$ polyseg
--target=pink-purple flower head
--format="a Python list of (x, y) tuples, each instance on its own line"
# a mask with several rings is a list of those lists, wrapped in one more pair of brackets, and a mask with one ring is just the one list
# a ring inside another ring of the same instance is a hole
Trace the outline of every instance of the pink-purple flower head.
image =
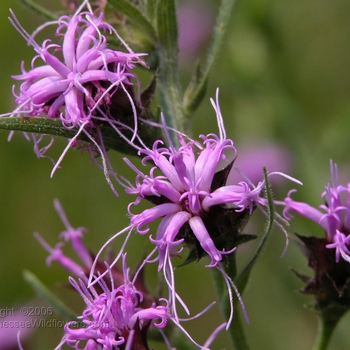
[[(262, 208), (267, 205), (267, 201), (264, 197), (265, 184), (262, 180), (256, 187), (244, 181), (234, 185), (227, 185), (226, 181), (233, 164), (226, 154), (230, 153), (236, 156), (236, 150), (233, 141), (227, 138), (219, 105), (217, 90), (216, 101), (210, 100), (216, 113), (219, 131), (219, 135), (213, 134), (201, 135), (201, 142), (190, 139), (184, 135), (179, 134), (180, 147), (176, 148), (168, 135), (169, 146), (165, 146), (162, 141), (155, 142), (152, 149), (143, 149), (138, 152), (143, 158), (143, 166), (147, 162), (153, 165), (149, 173), (145, 174), (134, 166), (129, 160), (125, 159), (126, 163), (137, 173), (136, 185), (128, 188), (125, 192), (138, 195), (136, 201), (129, 205), (129, 213), (131, 217), (131, 229), (135, 228), (138, 233), (143, 235), (148, 233), (150, 229), (149, 224), (161, 218), (155, 235), (151, 234), (150, 239), (155, 246), (154, 250), (147, 261), (158, 262), (158, 269), (163, 271), (170, 290), (172, 303), (181, 299), (175, 292), (172, 262), (172, 257), (177, 256), (182, 252), (184, 244), (189, 245), (192, 249), (186, 262), (200, 259), (204, 254), (209, 257), (208, 267), (216, 267), (223, 273), (227, 284), (235, 289), (233, 283), (225, 274), (221, 268), (220, 264), (226, 255), (233, 253), (238, 244), (242, 243), (243, 229), (248, 219), (258, 205)], [(135, 215), (134, 209), (144, 198), (156, 206)], [(222, 163), (226, 165), (223, 170), (217, 171), (222, 167)], [(166, 125), (162, 125), (168, 134)]]
[(338, 169), (336, 164), (331, 161), (331, 183), (325, 186), (325, 190), (322, 194), (325, 204), (319, 206), (319, 210), (306, 203), (294, 201), (291, 197), (292, 190), (284, 202), (285, 207), (284, 214), (286, 218), (291, 219), (290, 211), (293, 211), (317, 223), (325, 230), (326, 236), (325, 238), (327, 243), (325, 247), (328, 249), (334, 249), (335, 253), (335, 261), (339, 262), (341, 258), (350, 263), (350, 184), (343, 186), (338, 184)]
[[(63, 127), (67, 129), (78, 129), (77, 133), (70, 141), (62, 156), (55, 166), (54, 172), (68, 149), (77, 144), (77, 138), (82, 132), (92, 143), (88, 148), (93, 155), (98, 151), (102, 158), (106, 177), (113, 173), (108, 162), (102, 136), (100, 130), (101, 125), (109, 125), (118, 135), (123, 136), (121, 130), (126, 127), (132, 130), (132, 140), (136, 137), (138, 126), (138, 115), (142, 109), (139, 90), (139, 81), (132, 69), (138, 64), (147, 66), (141, 57), (145, 55), (134, 53), (118, 34), (114, 28), (103, 20), (104, 14), (96, 15), (92, 12), (89, 2), (85, 0), (72, 17), (62, 16), (56, 21), (46, 23), (41, 26), (31, 35), (23, 28), (13, 13), (10, 21), (19, 32), (38, 54), (32, 59), (31, 68), (27, 71), (22, 62), (22, 74), (12, 77), (16, 80), (23, 81), (17, 94), (14, 86), (13, 92), (18, 107), (8, 115), (21, 116), (46, 117), (61, 120)], [(59, 43), (52, 43), (50, 39), (45, 40), (41, 45), (35, 41), (35, 35), (49, 25), (57, 25), (56, 35), (63, 41)], [(120, 42), (125, 51), (116, 51), (109, 48), (105, 34), (115, 35)], [(52, 143), (46, 147), (39, 147), (42, 136), (32, 136), (35, 144), (35, 151), (38, 157), (42, 157)], [(137, 90), (135, 98), (134, 85)], [(86, 5), (88, 10), (84, 11)]]
[[(126, 264), (126, 254), (122, 254), (124, 283), (115, 287), (112, 271), (107, 263), (106, 265), (110, 281), (108, 285), (104, 279), (98, 278), (97, 286), (88, 287), (88, 281), (85, 276), (77, 281), (70, 277), (70, 282), (86, 303), (86, 307), (81, 316), (78, 317), (79, 321), (72, 321), (64, 327), (65, 334), (56, 349), (60, 349), (65, 344), (77, 349), (95, 350), (148, 350), (147, 334), (150, 329), (157, 328), (162, 335), (169, 349), (173, 349), (170, 345), (169, 341), (162, 331), (170, 321), (177, 327), (198, 347), (206, 350), (217, 334), (224, 326), (220, 325), (208, 339), (204, 346), (197, 344), (174, 317), (168, 300), (162, 298), (148, 307), (143, 307), (143, 293), (135, 287), (135, 282), (143, 266), (139, 268), (132, 280), (129, 277), (129, 270)], [(193, 318), (200, 317), (211, 305)]]
[(147, 344), (147, 333), (150, 327), (164, 328), (171, 317), (168, 302), (164, 299), (159, 300), (163, 305), (157, 305), (153, 304), (151, 307), (144, 309), (139, 306), (143, 299), (143, 294), (135, 288), (134, 284), (129, 278), (129, 272), (126, 266), (126, 255), (123, 256), (123, 265), (124, 283), (118, 287), (114, 286), (112, 273), (109, 268), (109, 274), (111, 281), (111, 286), (110, 288), (102, 278), (97, 282), (102, 292), (93, 287), (89, 288), (86, 287), (87, 279), (76, 281), (70, 277), (71, 285), (79, 292), (87, 306), (79, 318), (80, 322), (73, 321), (64, 326), (65, 334), (60, 344), (56, 349), (61, 349), (62, 345), (66, 344), (73, 348), (80, 349), (98, 350), (102, 349), (106, 350), (127, 349), (148, 349)]
[[(257, 206), (266, 206), (266, 200), (263, 195), (264, 187), (264, 181), (260, 182), (256, 187), (244, 181), (234, 185), (227, 185), (226, 180), (233, 164), (225, 155), (229, 152), (236, 155), (236, 151), (233, 141), (227, 138), (219, 105), (217, 91), (216, 101), (211, 101), (217, 116), (219, 135), (213, 134), (201, 135), (202, 142), (198, 142), (179, 134), (180, 147), (175, 148), (168, 134), (170, 147), (166, 147), (162, 141), (155, 142), (152, 149), (143, 149), (138, 152), (143, 158), (143, 166), (148, 162), (154, 165), (148, 175), (137, 169), (129, 160), (125, 160), (137, 174), (135, 186), (128, 188), (125, 192), (138, 195), (136, 201), (129, 206), (129, 213), (131, 217), (131, 223), (141, 235), (149, 232), (149, 224), (157, 219), (162, 218), (155, 237), (151, 236), (151, 240), (158, 248), (158, 255), (159, 269), (163, 267), (165, 260), (177, 252), (178, 246), (184, 242), (191, 241), (210, 258), (209, 267), (214, 267), (222, 260), (224, 255), (229, 254), (235, 249), (233, 245), (216, 246), (213, 236), (208, 227), (213, 219), (217, 224), (218, 211), (234, 212), (236, 216), (250, 216)], [(137, 214), (132, 213), (133, 206), (138, 205), (143, 198), (156, 205)], [(218, 171), (221, 164), (226, 162), (226, 166), (223, 170)]]
[[(136, 108), (128, 86), (133, 85), (132, 79), (138, 79), (132, 71), (136, 63), (145, 65), (141, 58), (145, 54), (135, 54), (119, 36), (111, 25), (103, 21), (103, 13), (97, 16), (91, 11), (82, 11), (88, 0), (83, 3), (72, 17), (62, 16), (57, 21), (44, 24), (32, 35), (28, 34), (15, 17), (11, 21), (15, 27), (37, 53), (32, 62), (30, 71), (26, 71), (22, 63), (22, 74), (12, 78), (25, 81), (21, 84), (19, 96), (15, 94), (18, 107), (12, 114), (17, 115), (28, 115), (35, 116), (46, 115), (50, 118), (60, 118), (64, 127), (69, 129), (85, 125), (94, 126), (102, 120), (111, 123), (119, 117), (108, 115), (108, 107), (111, 103), (114, 95), (120, 90), (128, 97), (133, 110), (136, 114)], [(38, 31), (51, 24), (57, 24), (56, 36), (62, 37), (62, 44), (54, 44), (47, 38), (40, 47), (34, 38)], [(108, 48), (105, 32), (116, 35), (128, 52), (116, 51)]]
[[(169, 298), (176, 318), (178, 319), (176, 307), (178, 301), (189, 314), (188, 309), (175, 290), (175, 278), (172, 260), (182, 252), (185, 246), (190, 246), (190, 253), (183, 264), (208, 256), (210, 263), (206, 266), (217, 268), (223, 275), (231, 297), (233, 289), (241, 301), (239, 294), (233, 282), (225, 273), (221, 264), (226, 255), (233, 253), (238, 245), (254, 238), (256, 236), (244, 234), (243, 228), (257, 206), (266, 214), (265, 181), (260, 181), (256, 187), (249, 182), (242, 181), (233, 185), (227, 185), (226, 182), (233, 165), (227, 154), (236, 155), (236, 150), (233, 141), (227, 138), (219, 105), (217, 89), (216, 101), (211, 99), (217, 118), (219, 134), (200, 135), (201, 142), (194, 140), (181, 133), (166, 126), (164, 120), (161, 126), (152, 122), (152, 126), (162, 127), (167, 137), (169, 145), (165, 145), (161, 140), (156, 141), (151, 149), (144, 145), (139, 151), (144, 166), (151, 164), (151, 169), (147, 174), (140, 170), (125, 157), (124, 161), (137, 173), (135, 186), (129, 182), (125, 185), (127, 193), (137, 196), (136, 200), (129, 205), (130, 225), (108, 240), (99, 251), (97, 258), (104, 248), (117, 237), (127, 232), (127, 236), (121, 249), (121, 253), (134, 230), (143, 235), (149, 233), (151, 223), (160, 220), (156, 232), (148, 237), (155, 247), (145, 260), (150, 263), (158, 263), (158, 271), (163, 271), (164, 277), (169, 289)], [(144, 200), (151, 202), (155, 206), (135, 214), (134, 208)], [(176, 148), (170, 139), (169, 130), (177, 133), (180, 146)], [(228, 325), (232, 319), (233, 304), (231, 299), (231, 313)], [(95, 284), (90, 273), (89, 285)], [(115, 264), (121, 254), (120, 252), (111, 265)], [(291, 178), (281, 173), (272, 173), (268, 175), (279, 174)]]

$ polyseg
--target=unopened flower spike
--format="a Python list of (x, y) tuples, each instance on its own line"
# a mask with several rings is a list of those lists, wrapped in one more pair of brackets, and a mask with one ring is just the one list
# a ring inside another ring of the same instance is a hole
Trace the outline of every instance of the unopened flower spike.
[[(18, 95), (14, 90), (17, 107), (13, 112), (6, 115), (18, 117), (44, 117), (56, 119), (60, 119), (64, 128), (69, 129), (78, 129), (76, 135), (70, 142), (67, 148), (76, 146), (79, 133), (84, 133), (92, 143), (91, 147), (100, 153), (106, 166), (106, 155), (100, 130), (101, 125), (107, 125), (113, 128), (119, 136), (123, 135), (122, 130), (124, 125), (132, 128), (131, 141), (135, 140), (138, 129), (138, 117), (142, 108), (140, 100), (140, 92), (134, 92), (135, 81), (138, 91), (139, 87), (138, 77), (132, 72), (136, 65), (148, 66), (142, 59), (145, 54), (134, 53), (118, 34), (114, 28), (103, 20), (103, 13), (97, 16), (92, 12), (89, 2), (85, 0), (77, 10), (72, 17), (62, 16), (56, 21), (49, 22), (41, 26), (31, 35), (23, 28), (13, 13), (10, 21), (17, 30), (34, 49), (37, 54), (32, 61), (31, 69), (27, 72), (22, 62), (22, 74), (12, 77), (16, 80), (22, 80)], [(34, 40), (37, 33), (50, 25), (57, 25), (56, 36), (63, 38), (62, 44), (54, 44), (48, 38), (40, 45)], [(104, 32), (115, 35), (127, 52), (111, 50), (108, 46)], [(47, 148), (41, 148), (36, 154), (41, 157)], [(86, 5), (89, 11), (83, 10)], [(109, 175), (107, 169), (104, 175)]]

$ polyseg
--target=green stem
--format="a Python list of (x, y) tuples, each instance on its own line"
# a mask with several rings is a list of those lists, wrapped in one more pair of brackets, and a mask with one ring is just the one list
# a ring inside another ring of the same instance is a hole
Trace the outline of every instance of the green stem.
[(249, 350), (249, 347), (246, 338), (243, 326), (243, 322), (241, 315), (239, 311), (240, 306), (237, 300), (234, 304), (235, 311), (233, 321), (228, 331), (231, 337), (232, 343), (233, 343), (236, 350)]
[[(234, 300), (233, 302), (234, 308), (234, 315), (233, 320), (228, 330), (231, 338), (232, 343), (233, 343), (236, 350), (248, 350), (249, 348), (246, 338), (243, 325), (244, 320), (242, 318), (241, 310), (241, 306), (236, 295), (233, 296)], [(234, 253), (228, 256), (228, 264), (224, 266), (225, 271), (232, 281), (235, 281), (237, 274), (237, 269), (236, 254)], [(229, 306), (228, 299), (226, 305), (226, 316), (228, 317), (230, 311)]]
[[(253, 256), (239, 274), (237, 276), (237, 271), (236, 254), (234, 253), (227, 256), (227, 260), (224, 265), (225, 272), (235, 284), (239, 292), (242, 294), (247, 284), (250, 273), (267, 240), (272, 229), (275, 215), (271, 190), (269, 184), (267, 170), (264, 167), (264, 172), (266, 195), (268, 203), (269, 221), (263, 236)], [(234, 310), (235, 312), (233, 320), (228, 330), (233, 344), (236, 350), (248, 350), (249, 348), (244, 332), (241, 314), (241, 306), (236, 295), (234, 295)], [(226, 289), (223, 286), (223, 278), (218, 270), (215, 269), (214, 278), (214, 282), (220, 305), (223, 314), (228, 319), (230, 312), (230, 304), (228, 298)]]
[(320, 317), (319, 316), (318, 325), (318, 329), (317, 334), (313, 348), (313, 350), (326, 350), (334, 330), (340, 318), (336, 320), (325, 320), (324, 318)]
[[(231, 340), (236, 350), (250, 350), (245, 336), (240, 309), (241, 307), (238, 301), (236, 295), (233, 296), (234, 300), (234, 315), (233, 320), (228, 330)], [(226, 320), (228, 320), (230, 313), (230, 304), (226, 286), (223, 279), (221, 272), (216, 269), (213, 269), (213, 279), (216, 291), (220, 305), (220, 308)], [(231, 254), (228, 258), (228, 260), (224, 267), (225, 271), (233, 282), (237, 274), (236, 254)]]

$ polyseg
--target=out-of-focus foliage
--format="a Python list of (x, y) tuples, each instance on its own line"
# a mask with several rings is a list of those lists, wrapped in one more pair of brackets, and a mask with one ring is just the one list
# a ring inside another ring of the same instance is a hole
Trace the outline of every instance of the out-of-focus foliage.
[[(220, 87), (220, 102), (227, 131), (243, 154), (253, 146), (260, 150), (263, 144), (285, 150), (289, 174), (301, 180), (304, 184), (295, 197), (318, 206), (323, 187), (329, 180), (329, 158), (339, 164), (341, 183), (350, 182), (350, 64), (350, 2), (345, 0), (325, 1), (242, 0), (237, 2), (222, 51), (212, 73), (204, 101), (194, 117), (194, 135), (216, 131), (215, 118), (208, 98), (214, 96), (216, 87)], [(87, 154), (70, 150), (53, 179), (48, 178), (53, 164), (47, 159), (36, 160), (31, 144), (19, 134), (8, 144), (6, 131), (0, 133), (0, 260), (0, 309), (26, 302), (35, 296), (22, 279), (22, 269), (30, 269), (54, 291), (58, 285), (67, 283), (67, 274), (57, 265), (47, 268), (45, 264), (46, 253), (33, 238), (33, 232), (38, 231), (50, 244), (54, 245), (63, 227), (52, 205), (54, 198), (59, 198), (73, 226), (86, 226), (89, 230), (85, 243), (96, 252), (108, 237), (125, 226), (127, 197), (115, 198), (105, 182), (102, 172), (92, 162)], [(284, 257), (280, 258), (284, 245), (284, 235), (276, 230), (258, 265), (253, 272), (244, 297), (251, 324), (245, 328), (252, 349), (310, 350), (316, 331), (316, 317), (302, 306), (310, 299), (295, 292), (302, 285), (289, 270), (290, 266), (307, 273), (306, 261), (294, 243), (293, 233), (322, 235), (317, 227), (297, 219), (290, 231), (292, 241)], [(3, 0), (0, 4), (1, 79), (0, 112), (4, 113), (12, 110), (14, 106), (11, 90), (13, 82), (10, 75), (19, 73), (22, 59), (29, 65), (33, 52), (6, 19), (10, 6), (30, 33), (42, 20), (12, 0)], [(202, 262), (177, 270), (179, 292), (195, 312), (215, 298), (209, 274)], [(25, 349), (53, 348), (61, 339), (62, 329), (36, 329)], [(201, 325), (189, 323), (188, 328), (199, 342), (204, 340), (221, 318), (216, 309), (204, 317)], [(217, 0), (178, 1), (179, 15), (185, 3), (193, 3), (198, 10), (193, 15), (202, 15), (205, 23), (211, 24), (217, 10)], [(335, 332), (329, 350), (344, 349), (350, 341), (347, 326), (350, 315), (346, 315)], [(181, 53), (182, 83), (187, 83), (195, 61), (194, 55), (189, 60)], [(137, 252), (132, 259), (134, 266), (147, 241), (142, 237), (132, 242), (131, 251)], [(57, 294), (78, 311), (72, 290), (57, 288)], [(127, 176), (128, 171), (122, 161), (122, 156), (116, 153), (112, 157), (116, 170)], [(49, 154), (56, 160), (65, 146), (66, 140), (57, 140)], [(275, 197), (282, 199), (291, 183), (281, 182), (274, 189)], [(197, 27), (185, 25), (180, 19), (180, 37), (189, 38), (189, 33), (197, 31)], [(213, 348), (230, 348), (227, 337), (222, 331)], [(197, 52), (203, 63), (209, 38), (205, 36)], [(249, 233), (262, 234), (262, 221), (248, 227)], [(60, 3), (42, 0), (40, 4), (60, 9)], [(239, 254), (245, 260), (251, 251), (247, 248)], [(191, 285), (185, 284), (190, 275)], [(266, 151), (266, 164), (270, 155)], [(264, 155), (259, 155), (264, 165)], [(207, 28), (201, 28), (209, 36)]]

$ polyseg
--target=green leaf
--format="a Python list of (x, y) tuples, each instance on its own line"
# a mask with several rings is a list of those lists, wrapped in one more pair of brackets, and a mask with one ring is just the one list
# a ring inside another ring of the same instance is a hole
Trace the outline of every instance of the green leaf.
[(19, 0), (23, 5), (31, 10), (35, 13), (43, 17), (48, 20), (53, 21), (57, 20), (59, 17), (58, 15), (46, 9), (35, 2), (30, 0)]
[[(228, 330), (228, 332), (235, 350), (248, 350), (249, 348), (247, 340), (245, 334), (243, 326), (244, 321), (243, 321), (239, 310), (241, 306), (236, 296), (233, 296), (234, 312), (234, 316), (231, 324)], [(225, 283), (221, 272), (217, 269), (212, 269), (213, 280), (218, 298), (218, 302), (222, 313), (225, 319), (228, 320), (231, 311), (230, 307), (230, 303), (229, 296), (227, 292), (227, 287)], [(233, 280), (237, 273), (236, 254), (234, 253), (227, 256), (227, 263), (225, 263), (225, 271), (228, 275)]]
[(188, 85), (184, 94), (184, 111), (187, 115), (191, 115), (192, 112), (195, 111), (205, 96), (208, 76), (204, 79), (202, 70), (200, 66), (199, 60), (196, 65), (189, 84)]
[(77, 130), (74, 129), (70, 130), (65, 129), (62, 125), (62, 122), (58, 119), (53, 119), (37, 117), (0, 117), (0, 129), (18, 131), (29, 132), (43, 134), (49, 134), (57, 136), (62, 136), (68, 138), (72, 138), (76, 134)]
[(31, 272), (26, 269), (23, 273), (25, 281), (32, 287), (34, 291), (48, 303), (54, 309), (55, 313), (64, 319), (64, 320), (69, 321), (76, 320), (77, 316), (73, 311), (60, 300)]
[(213, 40), (208, 53), (206, 65), (202, 75), (200, 73), (198, 64), (196, 67), (193, 74), (192, 79), (185, 92), (184, 97), (184, 110), (185, 116), (189, 116), (198, 106), (205, 94), (208, 80), (210, 72), (217, 57), (219, 55), (222, 44), (229, 22), (234, 4), (234, 0), (222, 0), (219, 10), (213, 35)]
[(267, 172), (265, 167), (264, 172), (265, 186), (266, 196), (268, 204), (268, 212), (269, 216), (265, 231), (253, 255), (242, 270), (237, 276), (234, 281), (240, 293), (242, 294), (247, 284), (250, 274), (255, 263), (263, 248), (266, 243), (269, 236), (272, 230), (275, 217), (275, 212), (272, 194), (269, 182)]
[(166, 56), (171, 64), (177, 68), (177, 64), (178, 42), (177, 44), (178, 33), (176, 15), (175, 0), (159, 0), (157, 8), (157, 29), (158, 39), (162, 49), (166, 52)]
[(134, 5), (130, 1), (126, 0), (108, 0), (108, 3), (117, 11), (125, 15), (141, 30), (150, 38), (153, 43), (155, 43), (157, 39), (156, 36), (156, 32), (153, 26), (141, 11)]
[(156, 8), (157, 2), (159, 0), (147, 0), (147, 8), (148, 18), (149, 18), (151, 22), (155, 21), (156, 12)]
[(161, 106), (167, 122), (167, 125), (183, 132), (188, 133), (189, 129), (187, 124), (183, 117), (182, 100), (182, 94), (178, 71), (178, 47), (177, 36), (178, 36), (175, 4), (174, 0), (159, 0), (157, 7), (157, 25), (158, 43), (159, 65), (159, 80), (161, 99)]
[[(77, 133), (79, 129), (73, 129), (69, 130), (63, 127), (62, 122), (58, 119), (54, 119), (38, 117), (0, 117), (0, 129), (52, 135), (64, 137), (69, 139), (74, 137)], [(128, 155), (137, 155), (137, 150), (129, 144), (117, 134), (115, 130), (109, 126), (103, 124), (100, 129), (106, 149), (112, 149)], [(152, 146), (155, 140), (161, 139), (160, 130), (159, 128), (153, 128), (143, 123), (139, 123), (139, 130), (138, 134), (146, 145)], [(91, 139), (83, 132), (81, 132), (77, 139), (82, 141), (92, 143)], [(123, 133), (129, 140), (132, 137), (132, 133), (128, 131), (124, 131)], [(92, 138), (95, 135), (91, 135)]]

